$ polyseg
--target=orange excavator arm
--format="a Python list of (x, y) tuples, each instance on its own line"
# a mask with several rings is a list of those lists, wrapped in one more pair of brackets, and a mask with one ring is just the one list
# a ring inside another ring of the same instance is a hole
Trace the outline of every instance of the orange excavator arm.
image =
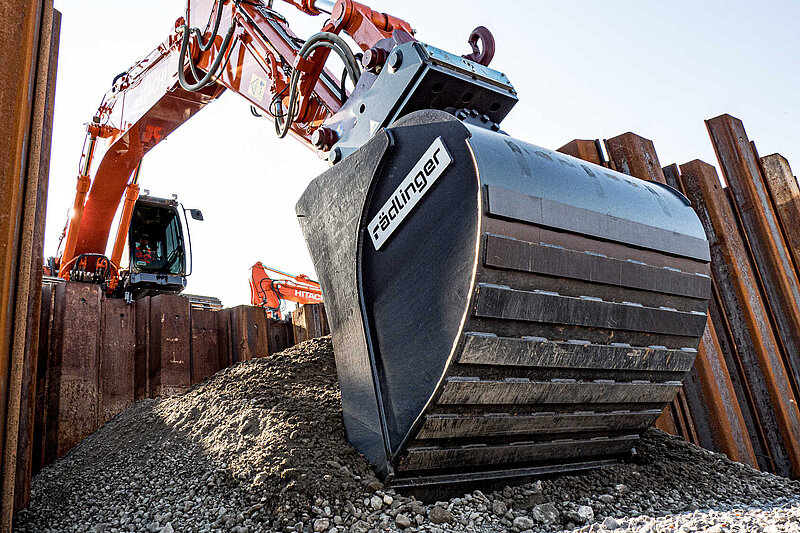
[[(309, 15), (331, 14), (319, 33), (304, 41), (291, 32), (287, 20), (272, 8), (273, 1), (217, 0), (188, 0), (185, 16), (177, 20), (173, 32), (148, 56), (117, 76), (89, 125), (80, 165), (74, 202), (62, 239), (63, 248), (55, 263), (61, 277), (69, 278), (70, 269), (79, 258), (87, 269), (104, 267), (112, 279), (117, 273), (133, 208), (139, 193), (138, 174), (143, 155), (227, 89), (237, 92), (253, 106), (253, 112), (272, 117), (279, 137), (290, 135), (313, 148), (326, 149), (347, 126), (343, 120), (336, 122), (339, 132), (320, 126), (340, 112), (348, 96), (343, 79), (324, 69), (331, 50), (342, 57), (346, 74), (353, 84), (365, 82), (354, 54), (338, 34), (345, 32), (367, 53), (382, 39), (413, 40), (411, 27), (404, 21), (352, 1), (297, 0), (288, 2)], [(105, 257), (113, 220), (122, 200), (123, 208), (110, 259)], [(85, 265), (87, 256), (92, 264)]]
[[(319, 283), (302, 274), (295, 276), (270, 267), (265, 267), (261, 262), (257, 262), (251, 269), (250, 285), (251, 289), (251, 305), (263, 307), (273, 314), (275, 318), (280, 318), (280, 312), (283, 300), (295, 302), (303, 305), (321, 303), (323, 302), (322, 292)], [(284, 279), (273, 279), (267, 272), (272, 272), (284, 276)]]

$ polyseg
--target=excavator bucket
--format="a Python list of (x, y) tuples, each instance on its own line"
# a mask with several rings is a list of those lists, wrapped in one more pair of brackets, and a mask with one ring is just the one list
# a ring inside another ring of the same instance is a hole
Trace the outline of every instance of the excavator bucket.
[(417, 111), (378, 132), (360, 149), (315, 179), (301, 197), (296, 210), (324, 292), (331, 327), (348, 439), (389, 483), (410, 486), (530, 475), (600, 466), (628, 457), (642, 431), (651, 425), (681, 388), (681, 381), (691, 368), (705, 324), (710, 287), (709, 252), (702, 226), (685, 197), (667, 186), (643, 181), (464, 122), (445, 112)]

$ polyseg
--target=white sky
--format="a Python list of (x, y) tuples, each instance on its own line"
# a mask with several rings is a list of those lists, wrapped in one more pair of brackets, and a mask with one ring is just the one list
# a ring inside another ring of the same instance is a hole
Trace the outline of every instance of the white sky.
[[(466, 39), (473, 27), (484, 24), (494, 33), (498, 49), (491, 66), (507, 74), (521, 99), (503, 125), (508, 134), (553, 150), (574, 138), (608, 138), (631, 130), (654, 141), (662, 165), (698, 159), (717, 164), (702, 120), (726, 113), (741, 118), (762, 156), (779, 151), (800, 169), (800, 37), (796, 27), (800, 17), (800, 1), (679, 1), (591, 0), (554, 1), (374, 0), (368, 5), (409, 21), (418, 32), (417, 39), (454, 53), (468, 53)], [(195, 266), (186, 291), (219, 297), (226, 306), (249, 303), (249, 267), (258, 260), (287, 272), (315, 274), (294, 213), (294, 205), (310, 180), (327, 168), (314, 154), (292, 139), (277, 140), (271, 121), (253, 118), (243, 98), (227, 92), (150, 152), (144, 160), (139, 184), (159, 197), (176, 193), (185, 206), (201, 208), (207, 220), (191, 224)], [(56, 8), (63, 13), (50, 178), (45, 253), (52, 256), (72, 202), (85, 127), (115, 75), (146, 55), (167, 36), (185, 9), (186, 0), (55, 0)], [(274, 6), (290, 18), (294, 32), (307, 38), (324, 24), (322, 17), (307, 17), (278, 0)]]

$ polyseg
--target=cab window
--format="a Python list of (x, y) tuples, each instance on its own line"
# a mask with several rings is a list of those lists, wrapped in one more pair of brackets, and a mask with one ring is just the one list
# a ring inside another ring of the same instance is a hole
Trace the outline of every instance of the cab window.
[(131, 222), (130, 240), (129, 247), (131, 251), (131, 264), (137, 270), (143, 272), (160, 273), (180, 275), (185, 272), (185, 253), (181, 225), (177, 210), (168, 206), (156, 206), (137, 203)]

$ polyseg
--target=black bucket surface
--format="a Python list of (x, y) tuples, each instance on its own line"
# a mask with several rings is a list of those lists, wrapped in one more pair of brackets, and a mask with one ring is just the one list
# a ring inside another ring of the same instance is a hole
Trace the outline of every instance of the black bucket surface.
[(518, 476), (603, 464), (627, 456), (641, 433), (677, 393), (692, 364), (704, 328), (710, 287), (708, 249), (701, 225), (685, 198), (675, 191), (463, 123), (442, 111), (419, 111), (378, 132), (366, 145), (311, 182), (296, 208), (325, 296), (334, 342), (348, 438), (386, 480), (413, 485)]

